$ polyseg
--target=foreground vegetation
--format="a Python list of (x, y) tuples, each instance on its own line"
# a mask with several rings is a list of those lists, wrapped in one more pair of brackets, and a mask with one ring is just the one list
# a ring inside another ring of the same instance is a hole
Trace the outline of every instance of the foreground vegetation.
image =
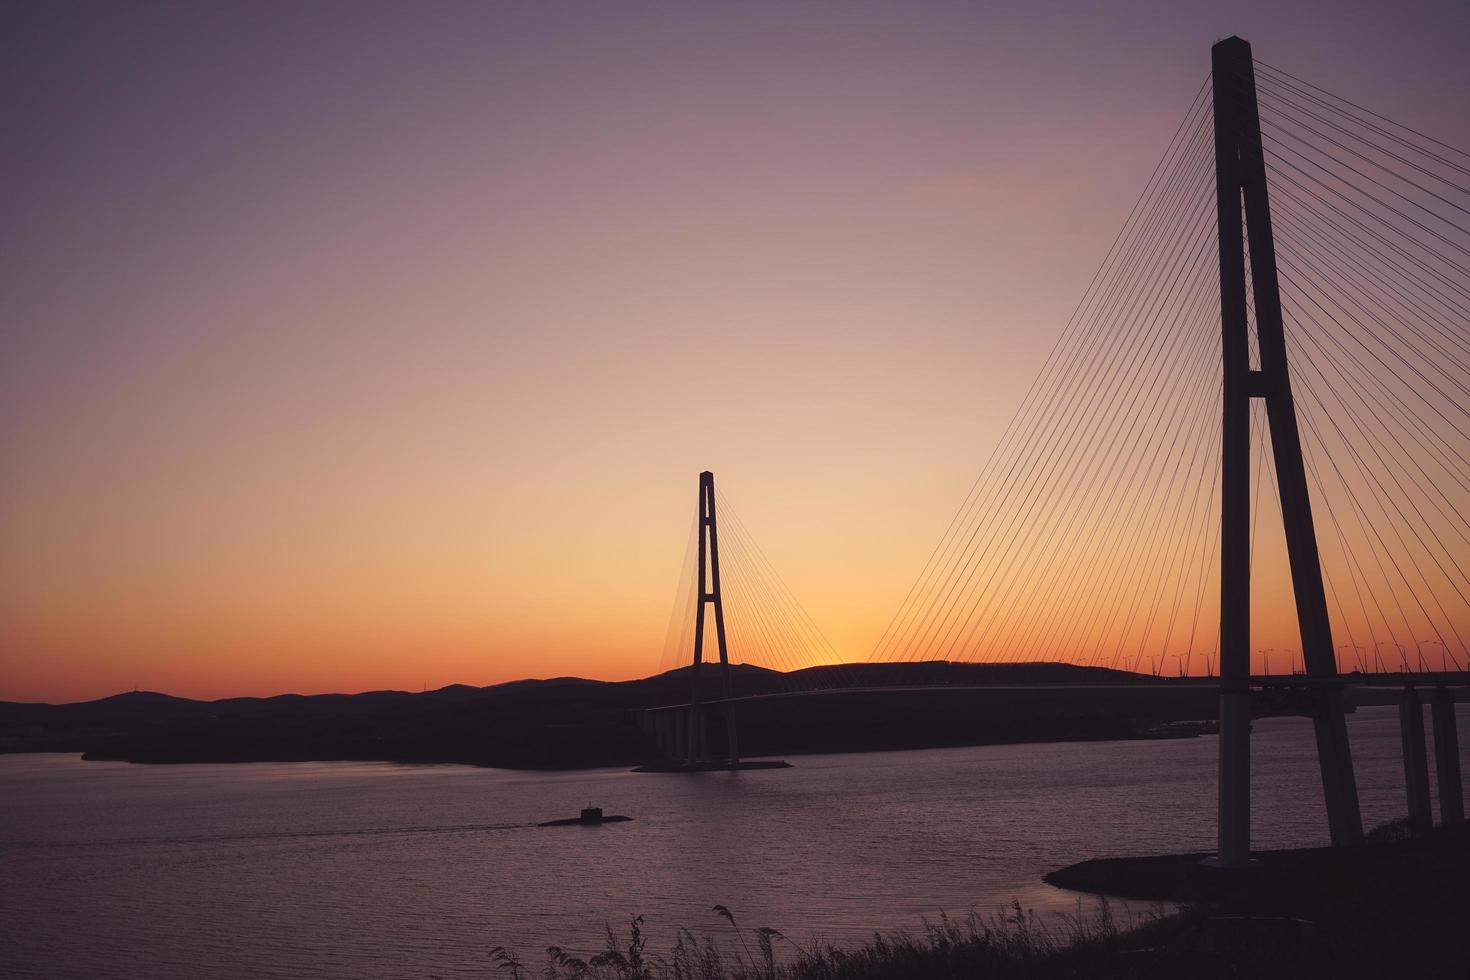
[[(1197, 855), (1138, 859), (1135, 895), (1185, 902), (1180, 911), (1122, 922), (1105, 900), (1092, 911), (1045, 919), (1016, 905), (1001, 913), (927, 922), (921, 930), (880, 935), (859, 946), (801, 945), (769, 928), (746, 929), (721, 905), (713, 910), (729, 922), (734, 939), (721, 942), (684, 930), (667, 951), (648, 950), (641, 917), (632, 920), (626, 937), (609, 932), (604, 952), (585, 960), (551, 947), (543, 964), (529, 964), (503, 947), (491, 951), (495, 966), (507, 980), (891, 980), (914, 977), (956, 980), (1079, 978), (1271, 978), (1470, 977), (1470, 952), (1462, 934), (1470, 907), (1470, 824), (1407, 839), (1396, 826), (1353, 851), (1316, 850), (1271, 853), (1255, 869), (1213, 877), (1196, 875)], [(1112, 872), (1129, 874), (1129, 861), (1113, 862)]]
[(683, 929), (666, 953), (648, 950), (641, 916), (633, 919), (624, 938), (609, 929), (604, 951), (584, 961), (555, 946), (548, 949), (544, 965), (534, 970), (514, 952), (498, 947), (492, 951), (493, 960), (508, 980), (811, 980), (911, 977), (1031, 977), (1049, 975), (1037, 972), (1045, 963), (1071, 959), (1079, 965), (1115, 947), (1132, 932), (1121, 926), (1106, 901), (1093, 912), (1046, 919), (1015, 904), (1005, 912), (986, 917), (973, 913), (958, 922), (945, 916), (914, 933), (903, 931), (878, 936), (854, 949), (830, 945), (802, 945), (769, 928), (744, 929), (723, 905), (713, 909), (730, 923), (734, 939), (724, 942)]

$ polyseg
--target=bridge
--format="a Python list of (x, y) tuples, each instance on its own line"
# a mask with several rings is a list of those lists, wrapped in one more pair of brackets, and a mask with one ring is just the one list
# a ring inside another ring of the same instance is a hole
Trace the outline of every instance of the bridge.
[[(1422, 695), (1429, 695), (1443, 821), (1464, 820), (1453, 691), (1470, 685), (1470, 575), (1470, 154), (1254, 57), (1248, 42), (1232, 37), (1214, 45), (1210, 69), (1030, 389), (866, 663), (1062, 663), (1130, 672), (1127, 682), (889, 686), (858, 683), (706, 472), (699, 475), (697, 510), (665, 648), (664, 667), (690, 664), (690, 701), (647, 710), (643, 723), (678, 770), (740, 767), (739, 706), (758, 700), (970, 690), (999, 695), (1039, 690), (1207, 692), (1216, 699), (1219, 734), (1217, 865), (1237, 868), (1250, 860), (1249, 743), (1252, 709), (1268, 691), (1289, 691), (1314, 725), (1328, 829), (1336, 846), (1364, 839), (1343, 700), (1350, 686), (1399, 689), (1408, 814), (1420, 830), (1431, 823)], [(740, 696), (731, 688), (732, 660), (789, 673), (823, 663), (822, 683)], [(1253, 618), (1253, 607), (1283, 608), (1289, 595), (1295, 629)], [(709, 646), (721, 669), (715, 695), (700, 672)]]

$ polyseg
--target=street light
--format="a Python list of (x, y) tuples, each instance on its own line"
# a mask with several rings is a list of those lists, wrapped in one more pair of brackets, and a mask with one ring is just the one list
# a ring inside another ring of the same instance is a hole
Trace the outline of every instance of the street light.
[(1423, 650), (1422, 648), (1425, 643), (1432, 645), (1440, 645), (1442, 650), (1441, 659), (1441, 669), (1444, 670), (1444, 658), (1443, 645), (1437, 641), (1423, 641), (1421, 640), (1416, 642), (1420, 667), (1420, 671), (1427, 671)]

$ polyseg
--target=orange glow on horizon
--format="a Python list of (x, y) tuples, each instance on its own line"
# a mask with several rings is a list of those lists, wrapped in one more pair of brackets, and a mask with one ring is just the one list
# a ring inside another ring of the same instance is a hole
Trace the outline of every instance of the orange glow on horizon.
[[(1359, 56), (1369, 40), (1409, 31), (1391, 12), (1297, 13), (1261, 1), (1231, 13), (1166, 4), (1143, 14), (1078, 4), (1062, 34), (1052, 12), (855, 4), (848, 26), (779, 5), (560, 11), (529, 4), (338, 11), (118, 7), (98, 30), (41, 22), (18, 54), (12, 95), (27, 111), (4, 201), (16, 249), (0, 275), (6, 326), (0, 341), (0, 528), (0, 700), (77, 701), (139, 688), (198, 698), (491, 684), (526, 677), (638, 678), (657, 671), (701, 469), (712, 469), (778, 572), (845, 660), (866, 660), (1025, 393), (1206, 72), (1210, 39), (1259, 26), (1304, 74), (1352, 92), (1374, 84), (1391, 112), (1468, 146), (1470, 120), (1423, 75), (1388, 84)], [(1262, 511), (1253, 651), (1298, 649), (1277, 511)], [(1004, 627), (984, 643), (999, 660), (1032, 656), (1025, 629)], [(1453, 32), (1435, 32), (1436, 65), (1463, 65)], [(1053, 600), (1057, 616), (1086, 601), (1074, 592)]]

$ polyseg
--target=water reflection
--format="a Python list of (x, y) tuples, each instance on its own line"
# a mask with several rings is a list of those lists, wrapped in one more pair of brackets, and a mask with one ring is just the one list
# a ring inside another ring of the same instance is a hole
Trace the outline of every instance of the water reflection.
[[(746, 925), (771, 925), (798, 939), (859, 940), (875, 930), (916, 925), (921, 917), (991, 910), (1015, 898), (1038, 909), (1073, 910), (1076, 897), (1038, 883), (1044, 871), (1090, 856), (1212, 847), (1215, 741), (1210, 739), (1048, 744), (797, 758), (795, 770), (642, 776), (616, 770), (545, 774), (448, 767), (345, 763), (161, 767), (82, 762), (67, 756), (0, 756), (0, 856), (6, 876), (0, 932), (11, 973), (24, 976), (299, 976), (305, 974), (485, 976), (491, 946), (514, 943), (535, 958), (548, 943), (590, 951), (605, 926), (641, 912), (656, 944), (681, 925), (717, 934), (716, 902), (730, 906)], [(1310, 724), (1298, 718), (1258, 722), (1253, 747), (1255, 836), (1260, 847), (1326, 843)], [(1367, 708), (1350, 720), (1365, 821), (1371, 826), (1404, 810), (1396, 713)], [(536, 828), (536, 822), (575, 813), (590, 801), (635, 821), (598, 827)]]

